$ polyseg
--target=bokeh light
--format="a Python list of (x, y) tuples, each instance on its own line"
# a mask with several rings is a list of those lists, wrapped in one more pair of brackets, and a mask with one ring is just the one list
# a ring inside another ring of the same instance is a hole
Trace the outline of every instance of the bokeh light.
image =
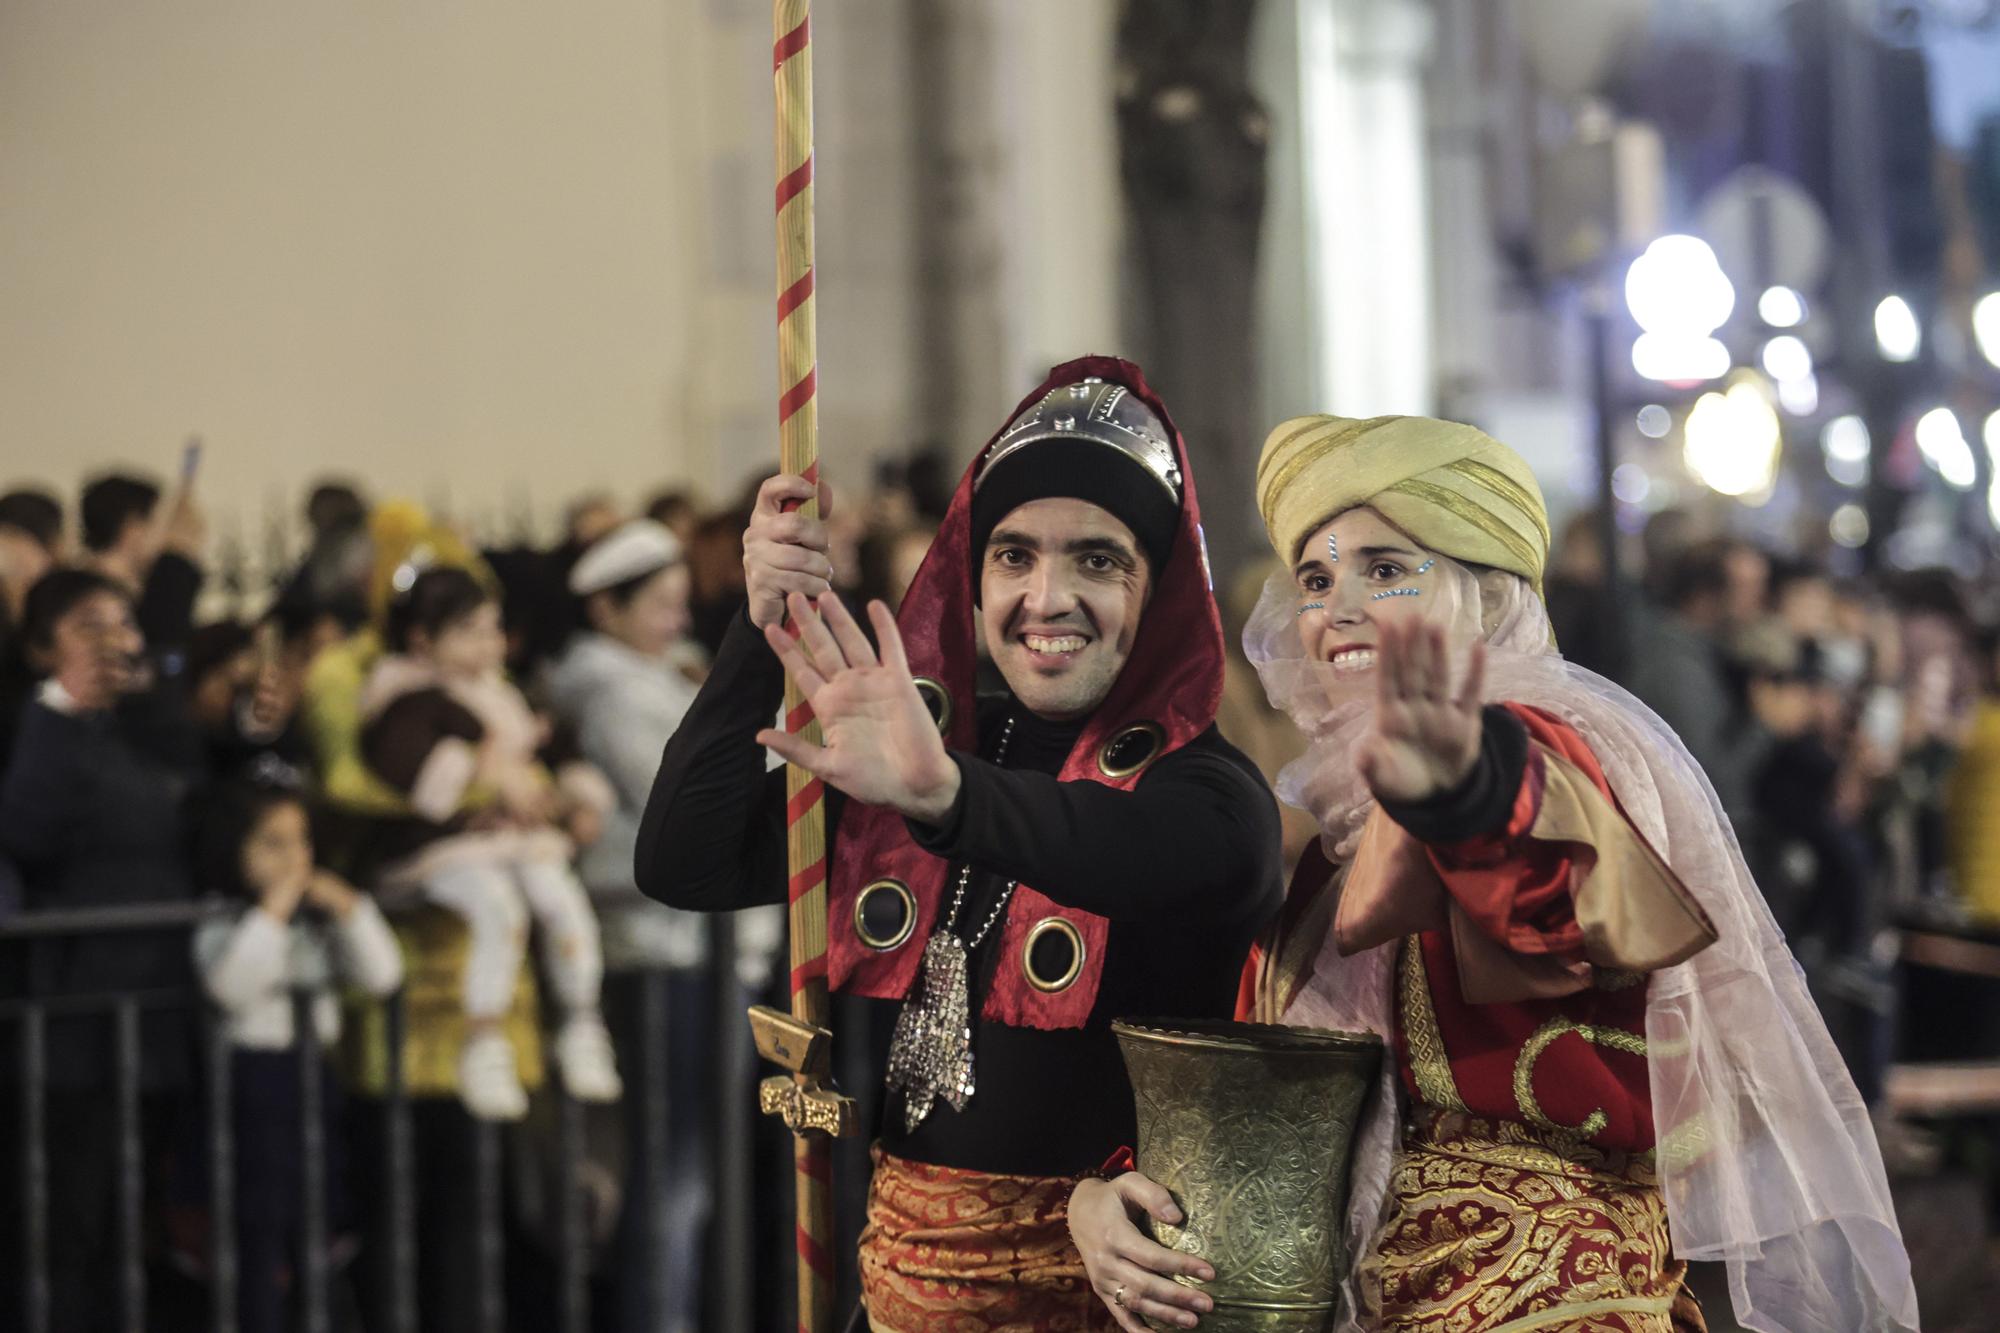
[(1916, 359), (1922, 344), (1921, 329), (1913, 309), (1905, 299), (1898, 295), (1889, 295), (1879, 303), (1873, 316), (1878, 347), (1883, 357), (1891, 362), (1909, 362)]
[(1805, 378), (1813, 374), (1814, 362), (1810, 350), (1799, 337), (1792, 335), (1781, 335), (1768, 341), (1762, 349), (1761, 361), (1767, 373), (1780, 382)]
[(1915, 426), (1915, 437), (1920, 453), (1947, 483), (1957, 489), (1970, 489), (1977, 477), (1976, 461), (1957, 416), (1950, 408), (1941, 406), (1924, 413)]
[(1768, 326), (1780, 328), (1792, 328), (1802, 323), (1806, 315), (1806, 307), (1803, 297), (1794, 289), (1784, 286), (1773, 286), (1765, 290), (1759, 298), (1758, 308), (1759, 316)]
[(1996, 367), (2000, 367), (2000, 292), (1992, 292), (1982, 297), (1975, 303), (1972, 313), (1972, 326), (1976, 343), (1985, 359)]
[(1781, 443), (1780, 421), (1766, 393), (1756, 384), (1741, 379), (1725, 392), (1704, 393), (1691, 411), (1684, 428), (1684, 458), (1690, 470), (1710, 488), (1726, 496), (1745, 497), (1768, 492), (1774, 481)]
[(1839, 506), (1830, 517), (1828, 528), (1830, 538), (1837, 544), (1845, 548), (1854, 549), (1866, 545), (1870, 532), (1870, 525), (1865, 509), (1857, 503), (1849, 503)]

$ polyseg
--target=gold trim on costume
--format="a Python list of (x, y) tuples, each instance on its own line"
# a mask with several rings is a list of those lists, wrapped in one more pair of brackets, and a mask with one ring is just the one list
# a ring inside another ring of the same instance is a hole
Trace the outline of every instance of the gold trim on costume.
[(933, 719), (941, 736), (948, 734), (953, 715), (953, 703), (950, 693), (940, 680), (926, 676), (916, 676), (913, 682), (928, 711)]
[(1707, 1154), (1713, 1146), (1706, 1114), (1697, 1112), (1661, 1135), (1654, 1151), (1655, 1160), (1660, 1170), (1667, 1172), (1684, 1170)]
[[(1082, 972), (1086, 955), (1085, 941), (1076, 925), (1063, 917), (1051, 915), (1037, 922), (1028, 932), (1021, 952), (1021, 967), (1031, 986), (1044, 993), (1060, 992), (1073, 985)], [(1043, 978), (1036, 973), (1032, 956), (1035, 945), (1043, 935), (1051, 932), (1065, 935), (1072, 945), (1072, 960), (1062, 976), (1052, 979)]]
[[(1115, 780), (1126, 778), (1140, 772), (1162, 752), (1166, 738), (1165, 729), (1155, 722), (1142, 721), (1123, 728), (1105, 740), (1099, 751), (1098, 766), (1104, 775)], [(1142, 736), (1150, 742), (1143, 755), (1135, 762), (1113, 764), (1112, 757), (1113, 751), (1134, 736)]]
[(1419, 1109), (1391, 1172), (1389, 1217), (1360, 1273), (1382, 1293), (1379, 1327), (1387, 1333), (1525, 1333), (1613, 1326), (1636, 1333), (1669, 1333), (1685, 1279), (1685, 1264), (1672, 1254), (1667, 1205), (1650, 1167), (1634, 1155), (1594, 1149), (1522, 1123)]
[(1533, 1330), (1572, 1325), (1591, 1315), (1612, 1313), (1669, 1314), (1676, 1298), (1670, 1295), (1665, 1297), (1608, 1299), (1568, 1304), (1495, 1326), (1489, 1333), (1528, 1333)]
[(1414, 1082), (1423, 1101), (1437, 1109), (1463, 1111), (1469, 1110), (1456, 1086), (1435, 1015), (1419, 936), (1404, 936), (1399, 969), (1402, 1019)]
[(1257, 1021), (1276, 1024), (1314, 974), (1317, 957), (1333, 927), (1341, 892), (1353, 865), (1340, 862), (1330, 872), (1329, 880), (1320, 886), (1306, 909), (1288, 927), (1282, 917), (1274, 922), (1263, 938), (1263, 950), (1254, 991), (1254, 1016)]
[(1657, 1171), (1652, 1151), (1630, 1152), (1598, 1146), (1578, 1140), (1570, 1130), (1548, 1131), (1518, 1120), (1481, 1118), (1468, 1113), (1444, 1112), (1423, 1106), (1410, 1115), (1405, 1145), (1422, 1147), (1425, 1151), (1477, 1164), (1608, 1182), (1657, 1185)]
[(1581, 1124), (1573, 1127), (1560, 1125), (1545, 1114), (1533, 1092), (1534, 1066), (1542, 1054), (1560, 1037), (1573, 1032), (1586, 1042), (1644, 1057), (1647, 1051), (1645, 1038), (1620, 1028), (1577, 1023), (1567, 1018), (1558, 1016), (1547, 1021), (1528, 1038), (1517, 1057), (1513, 1080), (1516, 1103), (1526, 1121), (1547, 1131), (1587, 1140), (1606, 1128), (1608, 1117), (1602, 1107), (1592, 1111)]
[[(854, 931), (865, 946), (877, 952), (890, 952), (910, 940), (916, 926), (917, 904), (912, 892), (901, 880), (883, 879), (867, 884), (856, 897), (852, 915)], [(881, 936), (871, 934), (867, 927), (864, 914), (866, 904), (876, 892), (892, 893), (901, 900), (904, 908), (904, 915), (901, 927), (891, 935)]]

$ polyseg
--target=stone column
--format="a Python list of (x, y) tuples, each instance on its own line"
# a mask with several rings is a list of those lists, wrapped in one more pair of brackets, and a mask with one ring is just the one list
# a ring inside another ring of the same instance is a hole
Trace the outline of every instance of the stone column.
[(991, 4), (981, 0), (906, 0), (910, 35), (909, 121), (914, 187), (903, 202), (911, 217), (916, 292), (909, 347), (917, 427), (925, 439), (943, 445), (954, 460), (967, 456), (993, 427), (984, 420), (1007, 395), (1005, 385), (1004, 213), (1006, 147), (1000, 115), (996, 47), (1000, 26)]
[(1120, 162), (1131, 240), (1129, 337), (1186, 438), (1197, 475), (1215, 578), (1224, 583), (1264, 545), (1254, 506), (1254, 467), (1261, 436), (1255, 332), (1257, 257), (1265, 197), (1266, 113), (1249, 84), (1249, 40), (1257, 9), (1253, 3), (1213, 4), (1200, 0), (1126, 0), (1117, 32)]

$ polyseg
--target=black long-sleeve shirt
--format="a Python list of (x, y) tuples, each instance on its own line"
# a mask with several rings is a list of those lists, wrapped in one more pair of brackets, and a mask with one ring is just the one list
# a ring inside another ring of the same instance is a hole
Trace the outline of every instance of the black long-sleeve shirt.
[[(198, 772), (173, 766), (134, 740), (120, 712), (65, 712), (37, 698), (25, 706), (14, 751), (0, 777), (0, 855), (13, 863), (23, 884), (25, 905), (32, 909), (83, 909), (180, 900), (194, 896), (186, 856), (188, 798)], [(23, 952), (17, 947), (2, 961), (10, 968), (25, 956), (26, 976), (14, 977), (40, 996), (88, 994), (124, 989), (171, 988), (192, 982), (191, 961), (183, 937), (139, 931), (36, 941)], [(47, 1073), (52, 1086), (73, 1090), (103, 1090), (114, 1076), (113, 1028), (98, 1014), (50, 1018)], [(179, 1088), (189, 1076), (192, 1028), (185, 1013), (149, 1009), (141, 1023), (141, 1079), (147, 1088)]]
[[(999, 1173), (1057, 1177), (1088, 1171), (1135, 1135), (1132, 1095), (1109, 1023), (1119, 1017), (1228, 1017), (1248, 944), (1278, 910), (1282, 895), (1280, 832), (1275, 800), (1253, 765), (1213, 729), (1155, 762), (1132, 791), (1056, 779), (1081, 727), (1044, 722), (1006, 695), (980, 705), (981, 755), (993, 755), (1008, 716), (1016, 723), (1005, 765), (954, 752), (963, 779), (958, 800), (942, 827), (911, 826), (921, 846), (949, 860), (948, 895), (963, 864), (974, 867), (957, 929), (962, 940), (975, 934), (1010, 879), (1029, 884), (1060, 904), (1106, 917), (1111, 923), (1097, 1000), (1084, 1028), (1051, 1032), (974, 1020), (975, 1093), (962, 1113), (939, 1103), (913, 1134), (903, 1132), (900, 1098), (889, 1098), (880, 1132), (883, 1149), (905, 1159)], [(732, 624), (706, 683), (668, 746), (639, 830), (636, 881), (648, 895), (682, 909), (727, 910), (785, 900), (784, 774), (769, 769), (753, 734), (771, 723), (782, 699), (783, 669), (741, 613)], [(977, 1016), (999, 961), (998, 926), (972, 954), (972, 1007)], [(829, 788), (826, 813), (831, 844), (846, 798)]]

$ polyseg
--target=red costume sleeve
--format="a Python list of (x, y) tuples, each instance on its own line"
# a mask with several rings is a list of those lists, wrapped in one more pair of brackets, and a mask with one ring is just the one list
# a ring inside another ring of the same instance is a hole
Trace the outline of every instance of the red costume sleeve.
[(1647, 973), (1685, 960), (1715, 940), (1715, 929), (1703, 909), (1620, 807), (1593, 752), (1575, 731), (1542, 710), (1510, 703), (1505, 708), (1525, 726), (1530, 742), (1513, 808), (1503, 829), (1457, 842), (1424, 844), (1424, 853), (1466, 927), (1512, 954), (1546, 959), (1556, 966), (1581, 964)]
[(1579, 848), (1574, 844), (1531, 837), (1542, 813), (1547, 772), (1543, 749), (1575, 765), (1607, 799), (1612, 793), (1592, 752), (1576, 732), (1552, 716), (1528, 706), (1510, 703), (1503, 706), (1527, 728), (1531, 746), (1508, 822), (1500, 831), (1452, 843), (1427, 845), (1428, 855), (1442, 882), (1465, 916), (1485, 935), (1514, 952), (1582, 960), (1584, 944), (1572, 894)]

